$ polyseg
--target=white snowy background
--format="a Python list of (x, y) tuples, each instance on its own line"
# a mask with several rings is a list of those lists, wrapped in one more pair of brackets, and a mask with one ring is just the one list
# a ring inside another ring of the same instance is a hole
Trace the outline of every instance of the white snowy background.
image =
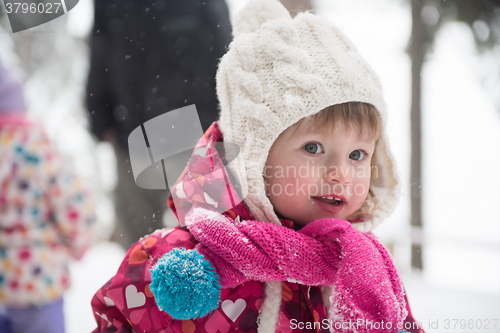
[[(424, 271), (417, 272), (410, 270), (409, 183), (410, 136), (409, 129), (410, 81), (410, 61), (405, 51), (410, 35), (411, 21), (409, 4), (403, 0), (315, 0), (316, 12), (341, 28), (381, 77), (385, 91), (389, 115), (389, 135), (403, 185), (401, 201), (395, 213), (376, 232), (384, 242), (393, 248), (396, 261), (402, 275), (415, 318), (422, 323), (427, 332), (500, 332), (500, 321), (493, 329), (494, 321), (500, 319), (500, 110), (495, 109), (493, 101), (496, 90), (487, 83), (493, 79), (488, 74), (497, 70), (498, 63), (490, 59), (500, 58), (500, 46), (488, 55), (479, 55), (475, 48), (471, 30), (463, 24), (451, 23), (440, 30), (423, 72), (423, 128), (424, 176), (422, 189), (424, 198)], [(44, 65), (45, 70), (26, 78), (26, 92), (30, 107), (30, 114), (44, 123), (49, 133), (80, 174), (96, 191), (99, 203), (100, 240), (91, 248), (82, 261), (71, 264), (73, 286), (64, 298), (68, 333), (90, 332), (95, 326), (89, 302), (96, 290), (114, 274), (125, 252), (117, 245), (107, 241), (113, 226), (114, 211), (109, 195), (116, 181), (115, 162), (111, 148), (106, 144), (96, 144), (86, 131), (87, 124), (82, 105), (86, 72), (88, 68), (88, 48), (83, 41), (92, 26), (93, 5), (91, 0), (82, 0), (68, 15), (59, 19), (62, 23), (38, 27), (16, 34), (21, 39), (39, 39), (58, 46), (57, 56), (67, 60), (64, 65), (46, 58)], [(20, 61), (13, 50), (15, 46), (8, 32), (0, 31), (0, 55), (5, 62), (15, 67)], [(227, 0), (232, 16), (244, 4), (245, 0)], [(59, 79), (51, 74), (55, 70), (62, 74)], [(453, 319), (464, 320), (454, 327)], [(490, 320), (490, 329), (485, 329), (486, 320)]]

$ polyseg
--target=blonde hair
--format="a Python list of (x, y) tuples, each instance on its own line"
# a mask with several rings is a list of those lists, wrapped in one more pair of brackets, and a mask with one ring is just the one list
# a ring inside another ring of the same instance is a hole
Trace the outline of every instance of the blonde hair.
[[(359, 135), (367, 136), (371, 139), (375, 139), (375, 149), (372, 157), (370, 166), (372, 173), (371, 179), (376, 179), (378, 176), (376, 155), (378, 139), (380, 137), (382, 129), (382, 122), (378, 110), (371, 104), (360, 102), (347, 102), (330, 106), (307, 118), (311, 120), (309, 124), (311, 130), (323, 132), (333, 132), (338, 124), (342, 124), (353, 130), (357, 131)], [(351, 220), (361, 216), (365, 216), (370, 214), (378, 208), (378, 201), (370, 186), (367, 196), (364, 203), (358, 211), (347, 219)], [(297, 123), (296, 131), (300, 127), (305, 117)]]

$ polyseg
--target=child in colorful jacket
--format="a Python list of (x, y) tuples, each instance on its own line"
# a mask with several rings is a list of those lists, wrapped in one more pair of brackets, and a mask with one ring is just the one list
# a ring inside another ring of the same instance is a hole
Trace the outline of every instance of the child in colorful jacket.
[(63, 294), (70, 284), (68, 265), (71, 258), (80, 259), (92, 241), (94, 233), (95, 217), (94, 202), (82, 183), (67, 167), (53, 145), (48, 139), (41, 127), (26, 118), (21, 83), (0, 64), (0, 307), (4, 308), (3, 315), (15, 333), (33, 332), (64, 333)]
[(235, 37), (227, 54), (222, 58), (217, 75), (217, 91), (221, 106), (220, 120), (212, 125), (196, 145), (187, 166), (171, 190), (169, 204), (179, 220), (180, 227), (159, 230), (143, 238), (130, 248), (116, 275), (95, 294), (92, 303), (98, 327), (94, 332), (374, 332), (422, 332), (420, 325), (411, 316), (402, 284), (390, 255), (371, 232), (394, 209), (399, 193), (397, 175), (385, 133), (386, 117), (381, 87), (378, 78), (349, 41), (337, 30), (310, 13), (302, 13), (293, 19), (279, 2), (272, 0), (254, 0), (245, 6), (235, 18), (233, 30)]

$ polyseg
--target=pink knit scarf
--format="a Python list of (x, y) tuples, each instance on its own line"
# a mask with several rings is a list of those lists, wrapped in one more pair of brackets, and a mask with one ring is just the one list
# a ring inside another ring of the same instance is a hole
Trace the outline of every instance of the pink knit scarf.
[(331, 305), (330, 318), (335, 321), (366, 320), (373, 322), (386, 323), (390, 322), (393, 329), (382, 330), (388, 332), (397, 332), (407, 314), (402, 285), (393, 262), (388, 252), (373, 235), (360, 232), (354, 229), (349, 222), (337, 219), (324, 219), (312, 222), (299, 231), (261, 221), (234, 221), (223, 214), (203, 208), (198, 207), (192, 209), (186, 216), (185, 222), (193, 236), (200, 242), (198, 249), (214, 266), (220, 278), (221, 285), (225, 288), (230, 288), (251, 280), (262, 281), (287, 281), (316, 286), (333, 285), (334, 291), (330, 298)]

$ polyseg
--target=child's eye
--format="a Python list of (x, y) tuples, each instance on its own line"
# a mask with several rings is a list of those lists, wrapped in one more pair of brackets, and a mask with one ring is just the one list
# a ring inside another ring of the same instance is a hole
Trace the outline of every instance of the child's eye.
[(312, 154), (323, 153), (323, 151), (321, 145), (317, 143), (308, 143), (303, 147), (307, 152)]
[(349, 158), (354, 160), (359, 161), (363, 159), (366, 155), (362, 150), (355, 150), (350, 153)]

